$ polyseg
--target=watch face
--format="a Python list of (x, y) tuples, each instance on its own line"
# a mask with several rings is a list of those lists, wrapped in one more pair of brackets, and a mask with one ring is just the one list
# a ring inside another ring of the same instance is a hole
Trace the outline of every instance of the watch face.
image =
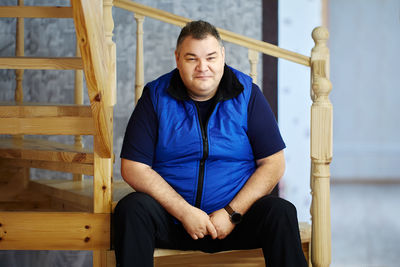
[(237, 224), (241, 222), (242, 216), (240, 213), (234, 212), (231, 216), (231, 220), (233, 224)]

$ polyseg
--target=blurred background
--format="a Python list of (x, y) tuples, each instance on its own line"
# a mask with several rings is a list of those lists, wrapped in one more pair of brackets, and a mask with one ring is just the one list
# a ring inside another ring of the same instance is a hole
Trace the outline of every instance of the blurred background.
[[(331, 53), (331, 79), (333, 87), (330, 97), (334, 110), (334, 150), (331, 172), (332, 266), (400, 266), (400, 215), (398, 206), (400, 198), (400, 74), (398, 64), (400, 60), (400, 0), (264, 0), (207, 0), (203, 1), (187, 0), (138, 0), (137, 2), (185, 17), (206, 20), (219, 27), (250, 37), (275, 43), (280, 47), (309, 56), (314, 43), (311, 37), (312, 28), (321, 25), (326, 26), (330, 32), (329, 46)], [(279, 194), (296, 204), (300, 221), (310, 221), (309, 207), (311, 199), (309, 185), (310, 162), (309, 155), (309, 131), (310, 109), (309, 68), (283, 60), (275, 60), (269, 57), (261, 57), (258, 67), (259, 76), (257, 81), (277, 115), (282, 134), (287, 145), (286, 153), (287, 169), (279, 187)], [(116, 157), (113, 179), (121, 179), (119, 154), (126, 125), (134, 107), (136, 24), (131, 13), (114, 7), (114, 40), (117, 46), (117, 102), (114, 115), (114, 150)], [(72, 20), (34, 19), (25, 19), (25, 55), (30, 56), (75, 56), (74, 26)], [(175, 67), (173, 53), (179, 28), (146, 18), (144, 24), (145, 83), (150, 81)], [(73, 72), (27, 70), (24, 75), (25, 101), (36, 102), (73, 103)], [(0, 267), (39, 266), (91, 266), (91, 256), (90, 252), (0, 251)], [(15, 47), (15, 19), (0, 19), (0, 56), (13, 56)], [(249, 73), (247, 50), (226, 42), (227, 64)], [(0, 70), (0, 101), (10, 101), (14, 98), (15, 76), (12, 70)], [(25, 5), (70, 5), (68, 0), (25, 0)], [(54, 172), (32, 170), (33, 176), (54, 177)], [(1, 0), (0, 5), (16, 5), (17, 0)], [(91, 146), (90, 140), (86, 140), (86, 146)]]

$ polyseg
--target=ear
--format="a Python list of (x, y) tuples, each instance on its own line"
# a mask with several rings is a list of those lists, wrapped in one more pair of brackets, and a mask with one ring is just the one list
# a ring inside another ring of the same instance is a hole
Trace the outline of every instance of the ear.
[(222, 56), (224, 64), (225, 64), (225, 50), (224, 46), (222, 46), (221, 51)]
[(176, 49), (175, 52), (175, 59), (177, 67), (178, 67), (179, 63), (178, 65), (179, 61), (179, 53)]

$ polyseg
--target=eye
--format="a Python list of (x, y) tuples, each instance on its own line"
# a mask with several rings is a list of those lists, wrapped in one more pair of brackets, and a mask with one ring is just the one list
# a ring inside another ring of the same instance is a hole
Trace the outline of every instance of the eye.
[(216, 57), (208, 57), (207, 59), (208, 61), (212, 61), (216, 59)]

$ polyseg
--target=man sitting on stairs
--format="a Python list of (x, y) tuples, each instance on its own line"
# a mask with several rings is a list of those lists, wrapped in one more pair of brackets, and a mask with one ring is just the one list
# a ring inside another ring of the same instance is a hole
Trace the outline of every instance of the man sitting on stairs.
[(200, 250), (209, 253), (228, 250), (262, 248), (267, 267), (307, 266), (302, 250), (295, 206), (285, 200), (269, 195), (284, 173), (284, 144), (273, 114), (265, 98), (249, 76), (225, 64), (225, 51), (219, 34), (215, 27), (205, 21), (195, 21), (187, 24), (182, 30), (178, 38), (175, 54), (177, 68), (147, 84), (128, 124), (121, 153), (121, 170), (124, 180), (137, 191), (120, 200), (114, 212), (115, 248), (117, 266), (153, 267), (153, 255), (155, 247), (184, 250)]

